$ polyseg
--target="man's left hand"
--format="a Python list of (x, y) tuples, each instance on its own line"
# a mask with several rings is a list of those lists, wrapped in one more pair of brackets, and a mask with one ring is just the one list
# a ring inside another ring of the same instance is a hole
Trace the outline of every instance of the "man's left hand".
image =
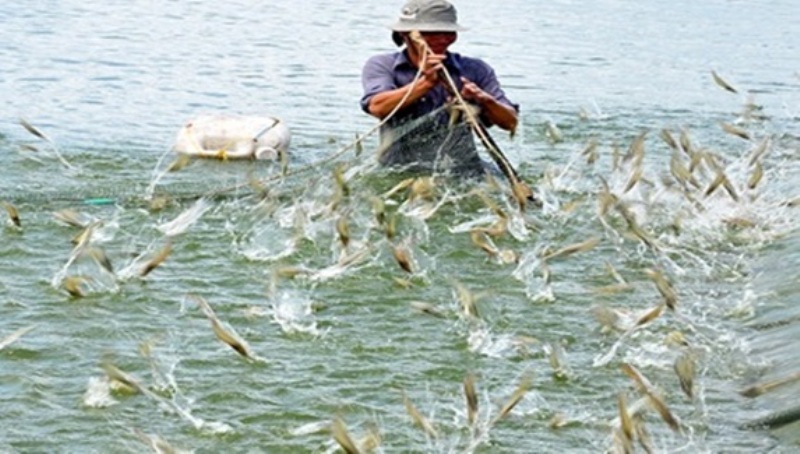
[(466, 100), (474, 101), (481, 105), (494, 99), (490, 94), (481, 89), (478, 85), (464, 77), (461, 78), (462, 83), (461, 96)]

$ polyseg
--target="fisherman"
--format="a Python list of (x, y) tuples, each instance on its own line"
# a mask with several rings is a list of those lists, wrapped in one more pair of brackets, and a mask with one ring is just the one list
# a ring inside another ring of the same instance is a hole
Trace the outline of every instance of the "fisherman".
[[(381, 152), (379, 160), (383, 165), (400, 167), (415, 172), (449, 172), (460, 175), (478, 176), (484, 173), (485, 165), (478, 155), (470, 125), (462, 119), (452, 124), (448, 107), (452, 105), (453, 96), (443, 71), (448, 72), (464, 100), (478, 108), (480, 122), (486, 127), (494, 125), (512, 132), (517, 126), (519, 107), (508, 99), (501, 88), (493, 69), (484, 61), (447, 51), (464, 28), (458, 24), (456, 8), (446, 0), (409, 0), (403, 7), (398, 21), (391, 26), (393, 43), (404, 48), (400, 51), (372, 56), (365, 64), (362, 75), (364, 94), (361, 100), (361, 109), (383, 121), (402, 102), (400, 108), (381, 128)], [(425, 59), (425, 46), (412, 39), (412, 31), (418, 31), (430, 50)], [(423, 64), (421, 78), (413, 84), (421, 65)]]

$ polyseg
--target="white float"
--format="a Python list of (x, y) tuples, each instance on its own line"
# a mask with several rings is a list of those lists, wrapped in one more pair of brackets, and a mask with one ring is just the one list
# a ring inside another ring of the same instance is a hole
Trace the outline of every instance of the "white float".
[(204, 115), (193, 118), (184, 125), (179, 132), (172, 150), (177, 153), (198, 157), (224, 159), (277, 159), (280, 153), (287, 153), (291, 137), (289, 129), (279, 118), (264, 116), (216, 115)]

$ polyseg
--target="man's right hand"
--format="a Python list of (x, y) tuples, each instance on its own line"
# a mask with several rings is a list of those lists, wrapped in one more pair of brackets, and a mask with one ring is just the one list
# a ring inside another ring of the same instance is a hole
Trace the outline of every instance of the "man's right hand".
[(442, 54), (428, 54), (427, 58), (423, 60), (424, 64), (422, 70), (422, 78), (420, 82), (423, 82), (425, 87), (428, 89), (435, 87), (440, 81), (439, 76), (440, 71), (444, 68), (443, 62), (446, 58), (446, 55)]

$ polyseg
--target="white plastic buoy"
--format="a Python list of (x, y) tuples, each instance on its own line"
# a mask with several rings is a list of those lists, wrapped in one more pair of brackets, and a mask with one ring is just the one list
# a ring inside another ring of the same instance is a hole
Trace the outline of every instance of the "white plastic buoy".
[(174, 152), (199, 157), (223, 159), (256, 159), (273, 160), (278, 158), (279, 153), (287, 153), (291, 137), (289, 129), (280, 119), (266, 116), (221, 115), (205, 115), (196, 117), (187, 122), (180, 130), (172, 149)]

